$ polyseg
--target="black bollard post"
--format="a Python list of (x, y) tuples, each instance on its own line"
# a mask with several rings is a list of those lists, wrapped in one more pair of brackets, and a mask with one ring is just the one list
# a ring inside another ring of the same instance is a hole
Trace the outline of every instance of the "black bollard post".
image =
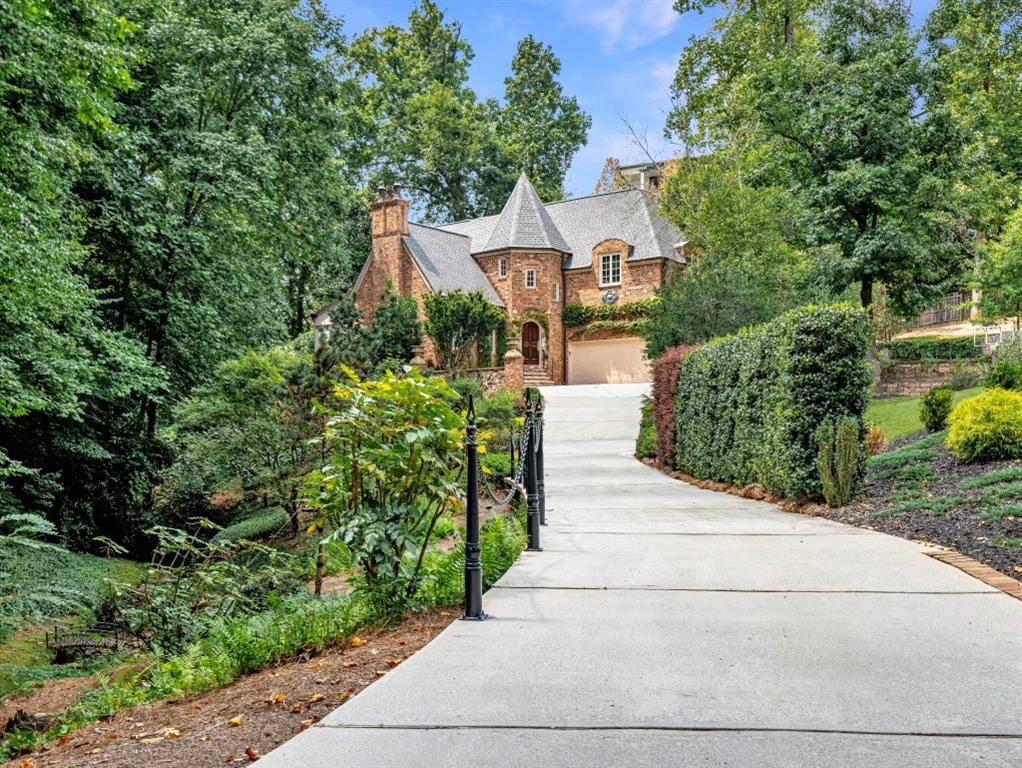
[(525, 484), (527, 508), (528, 551), (541, 551), (540, 538), (540, 524), (539, 501), (537, 478), (536, 453), (537, 429), (536, 415), (531, 398), (531, 393), (527, 392), (526, 401), (526, 429), (528, 436), (525, 446)]
[(472, 620), (483, 620), (487, 617), (482, 608), (482, 575), (478, 497), (478, 468), (475, 415), (473, 398), (470, 394), (467, 417), (466, 446), (467, 476), (465, 566), (465, 586), (463, 619)]
[(543, 451), (544, 443), (544, 415), (541, 395), (537, 401), (535, 413), (535, 422), (538, 427), (538, 434), (536, 442), (536, 469), (538, 502), (540, 521), (540, 525), (546, 525), (545, 484), (544, 459)]

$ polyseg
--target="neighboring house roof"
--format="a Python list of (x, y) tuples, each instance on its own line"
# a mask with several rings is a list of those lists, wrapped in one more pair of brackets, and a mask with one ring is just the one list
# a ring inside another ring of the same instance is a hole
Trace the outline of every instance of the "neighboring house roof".
[(520, 176), (500, 215), (496, 219), (486, 243), (481, 251), (490, 251), (510, 249), (548, 249), (568, 253), (570, 249), (524, 172)]
[[(681, 232), (668, 220), (658, 214), (656, 201), (643, 191), (636, 189), (626, 189), (541, 205), (566, 247), (548, 246), (501, 245), (500, 248), (550, 247), (570, 254), (564, 268), (584, 268), (592, 265), (592, 252), (596, 245), (610, 238), (623, 240), (634, 247), (628, 261), (664, 258), (684, 262), (675, 249), (686, 241)], [(470, 253), (475, 254), (495, 250), (491, 243), (496, 241), (498, 223), (505, 219), (511, 200), (500, 215), (456, 222), (438, 227), (444, 231), (463, 235), (470, 240)], [(513, 237), (501, 235), (500, 241), (513, 241)]]
[(428, 226), (409, 222), (409, 233), (402, 238), (409, 253), (417, 265), (430, 288), (437, 292), (448, 292), (459, 290), (466, 292), (479, 290), (489, 302), (503, 307), (501, 299), (471, 254), (470, 239), (466, 236)]

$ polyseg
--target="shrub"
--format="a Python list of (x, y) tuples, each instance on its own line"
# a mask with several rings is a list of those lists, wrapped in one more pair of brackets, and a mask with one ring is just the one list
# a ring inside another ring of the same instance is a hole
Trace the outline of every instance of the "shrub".
[(489, 478), (499, 478), (510, 477), (513, 475), (510, 455), (507, 453), (495, 453), (488, 451), (480, 455), (480, 464)]
[(1022, 393), (1001, 389), (990, 389), (975, 397), (962, 401), (952, 410), (948, 420), (949, 427), (946, 444), (951, 453), (967, 462), (1022, 458)]
[(639, 458), (651, 458), (656, 456), (657, 435), (654, 423), (652, 401), (648, 398), (644, 398), (641, 410), (640, 426), (636, 444), (635, 454)]
[(867, 457), (872, 457), (882, 452), (886, 444), (886, 436), (882, 428), (875, 424), (870, 424), (866, 432), (865, 439), (865, 452)]
[(865, 360), (871, 332), (865, 313), (848, 305), (797, 308), (768, 323), (713, 341), (689, 354), (682, 367), (676, 391), (676, 468), (698, 477), (739, 484), (758, 483), (775, 494), (797, 499), (822, 494), (814, 432), (826, 420), (848, 415), (861, 423), (868, 397), (870, 376)]
[(971, 337), (955, 337), (928, 336), (893, 340), (885, 346), (893, 360), (936, 360), (975, 359), (982, 356), (982, 350), (975, 345)]
[(341, 540), (350, 551), (357, 574), (356, 587), (388, 613), (400, 612), (415, 593), (425, 549), (437, 520), (462, 506), (461, 472), (463, 465), (464, 418), (453, 408), (458, 396), (441, 377), (425, 377), (412, 367), (405, 376), (387, 375), (378, 380), (362, 380), (349, 369), (345, 380), (337, 384), (328, 412), (326, 439), (332, 455), (322, 473), (313, 477), (309, 500), (336, 529), (331, 535)]
[(675, 395), (678, 377), (684, 359), (696, 346), (676, 346), (668, 349), (653, 361), (653, 380), (652, 389), (654, 424), (656, 440), (655, 456), (658, 463), (663, 466), (670, 465), (674, 456), (675, 434), (674, 424), (675, 414)]
[(956, 360), (952, 362), (944, 385), (955, 391), (969, 389), (978, 385), (984, 378), (982, 367), (978, 366), (976, 362), (963, 360)]
[(483, 398), (483, 391), (482, 387), (476, 380), (468, 378), (459, 378), (451, 381), (450, 386), (459, 396), (463, 405), (467, 406), (467, 403), (470, 395), (477, 403)]
[(835, 508), (844, 506), (851, 498), (861, 466), (860, 436), (861, 424), (860, 420), (851, 416), (843, 416), (835, 419), (828, 419), (816, 430), (815, 437), (818, 447), (818, 457), (817, 461), (823, 493), (828, 505)]
[(260, 514), (255, 515), (226, 527), (221, 530), (213, 537), (212, 542), (234, 542), (242, 540), (257, 540), (275, 534), (281, 530), (288, 524), (289, 520), (285, 512), (279, 508), (275, 508)]
[(433, 293), (426, 296), (424, 306), (426, 315), (425, 332), (433, 340), (438, 359), (437, 363), (443, 369), (455, 373), (469, 366), (473, 349), (477, 347), (480, 352), (489, 349), (492, 332), (497, 331), (499, 348), (506, 332), (505, 316), (500, 309), (487, 301), (480, 291), (464, 293), (459, 290), (445, 293)]
[[(412, 358), (413, 348), (421, 342), (421, 329), (418, 317), (418, 306), (414, 298), (400, 296), (391, 287), (387, 292), (368, 325), (364, 327), (365, 347), (370, 359), (381, 369), (381, 363), (387, 363), (392, 370), (400, 370), (400, 365), (406, 364)], [(400, 362), (397, 368), (392, 366), (395, 360)]]
[(988, 387), (1005, 389), (1018, 391), (1022, 389), (1022, 363), (1006, 360), (995, 360), (991, 365), (986, 377), (985, 382)]
[(922, 396), (919, 403), (919, 417), (926, 429), (932, 433), (946, 428), (947, 418), (953, 406), (953, 391), (946, 387), (933, 387)]

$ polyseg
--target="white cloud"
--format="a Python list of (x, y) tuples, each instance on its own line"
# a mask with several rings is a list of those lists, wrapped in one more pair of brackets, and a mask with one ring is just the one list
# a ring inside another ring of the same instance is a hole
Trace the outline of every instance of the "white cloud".
[(601, 47), (608, 53), (619, 50), (628, 51), (640, 48), (671, 33), (679, 22), (680, 16), (672, 7), (672, 0), (573, 0), (566, 6), (570, 21), (591, 27), (601, 34)]

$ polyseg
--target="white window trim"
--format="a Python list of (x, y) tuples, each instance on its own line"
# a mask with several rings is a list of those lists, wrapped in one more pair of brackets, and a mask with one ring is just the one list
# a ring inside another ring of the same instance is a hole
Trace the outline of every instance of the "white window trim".
[[(599, 260), (598, 283), (599, 287), (605, 287), (621, 285), (622, 279), (622, 262), (620, 253), (600, 254)], [(610, 260), (613, 256), (618, 258), (617, 280), (604, 281), (604, 268), (605, 260)]]
[(498, 261), (498, 269), (499, 277), (503, 278), (508, 276), (508, 260), (505, 258), (500, 258)]
[[(533, 269), (524, 269), (524, 284), (526, 289), (536, 289), (538, 284), (537, 274), (537, 270)], [(530, 286), (530, 276), (533, 283)]]
[(560, 301), (560, 284), (556, 282), (553, 285), (552, 294), (552, 299), (555, 303)]

